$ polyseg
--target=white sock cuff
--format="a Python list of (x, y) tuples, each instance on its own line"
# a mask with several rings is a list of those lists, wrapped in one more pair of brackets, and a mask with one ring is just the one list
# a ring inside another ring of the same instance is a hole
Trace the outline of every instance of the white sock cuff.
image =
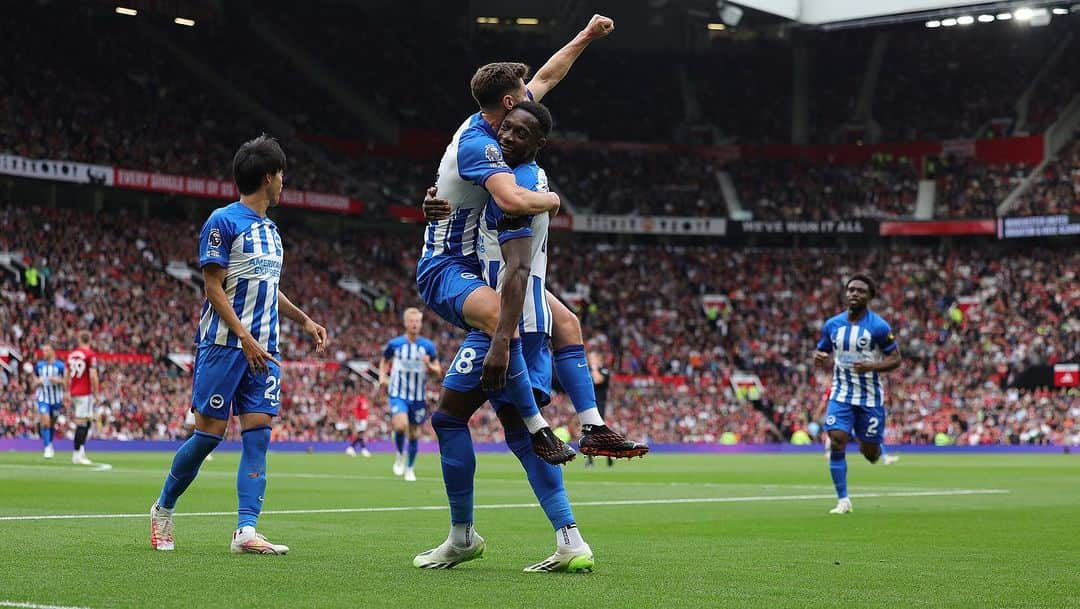
[(527, 428), (530, 434), (534, 434), (544, 428), (549, 427), (548, 423), (540, 413), (535, 414), (537, 415), (533, 415), (524, 419)]
[(599, 413), (598, 408), (593, 407), (578, 413), (579, 421), (581, 425), (589, 425), (600, 426), (605, 425), (604, 421)]

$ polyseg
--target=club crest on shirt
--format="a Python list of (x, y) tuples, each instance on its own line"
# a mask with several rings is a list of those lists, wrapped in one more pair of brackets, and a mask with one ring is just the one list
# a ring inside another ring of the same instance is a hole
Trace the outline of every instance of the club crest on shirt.
[(858, 347), (861, 351), (867, 349), (870, 345), (871, 340), (869, 336), (864, 335), (859, 338), (857, 342)]

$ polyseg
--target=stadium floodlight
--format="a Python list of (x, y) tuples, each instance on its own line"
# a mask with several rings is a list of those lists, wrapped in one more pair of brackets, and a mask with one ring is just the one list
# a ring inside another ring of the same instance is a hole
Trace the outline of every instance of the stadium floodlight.
[(1064, 7), (1056, 7), (1052, 9), (1052, 11), (1054, 15), (1065, 15), (1069, 14), (1069, 9), (1068, 9)]
[(532, 17), (520, 17), (515, 19), (516, 25), (532, 26), (537, 25), (541, 22), (538, 18)]
[(707, 23), (707, 29), (711, 31), (723, 31), (727, 29), (726, 25), (722, 23)]
[(996, 15), (996, 19), (1004, 21), (1005, 20), (1011, 20), (1013, 17), (1011, 13), (1005, 12), (1007, 13), (1001, 13)]
[(476, 23), (481, 24), (498, 24), (500, 21), (498, 17), (476, 17)]
[(120, 6), (115, 7), (115, 13), (122, 15), (131, 16), (137, 16), (138, 12), (136, 9)]
[(925, 23), (925, 27), (930, 29), (937, 28), (941, 27), (941, 21), (937, 20), (930, 20)]
[(962, 25), (969, 25), (973, 24), (975, 20), (971, 15), (965, 15), (960, 17), (956, 19), (957, 24)]
[(1014, 19), (1021, 21), (1025, 21), (1030, 20), (1033, 15), (1033, 10), (1027, 7), (1022, 8), (1018, 9), (1014, 12)]
[(193, 27), (195, 25), (195, 21), (191, 19), (181, 17), (177, 17), (173, 20), (176, 24), (189, 27)]
[(984, 14), (978, 16), (978, 21), (981, 23), (989, 23), (995, 21), (995, 15)]
[(957, 25), (957, 19), (953, 18), (948, 18), (941, 21), (941, 25), (945, 27), (951, 27)]

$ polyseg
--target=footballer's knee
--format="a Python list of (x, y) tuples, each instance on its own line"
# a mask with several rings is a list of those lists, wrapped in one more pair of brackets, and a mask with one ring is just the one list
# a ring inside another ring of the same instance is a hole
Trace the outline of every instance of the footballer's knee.
[(469, 326), (483, 332), (489, 336), (493, 336), (496, 329), (501, 308), (499, 294), (490, 288), (485, 287), (474, 290), (466, 299), (462, 308), (462, 315)]
[(846, 450), (846, 446), (848, 442), (848, 437), (845, 432), (838, 430), (830, 430), (828, 434), (831, 444), (831, 450), (834, 452), (843, 452)]

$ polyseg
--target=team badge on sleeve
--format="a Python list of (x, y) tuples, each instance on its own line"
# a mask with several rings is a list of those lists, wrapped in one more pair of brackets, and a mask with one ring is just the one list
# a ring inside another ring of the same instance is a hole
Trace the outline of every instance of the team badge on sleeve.
[(498, 145), (490, 143), (485, 146), (485, 156), (491, 167), (507, 167), (506, 162), (505, 164), (501, 150)]
[(211, 247), (216, 248), (221, 247), (223, 240), (219, 228), (212, 228), (209, 233), (208, 238), (208, 243)]

